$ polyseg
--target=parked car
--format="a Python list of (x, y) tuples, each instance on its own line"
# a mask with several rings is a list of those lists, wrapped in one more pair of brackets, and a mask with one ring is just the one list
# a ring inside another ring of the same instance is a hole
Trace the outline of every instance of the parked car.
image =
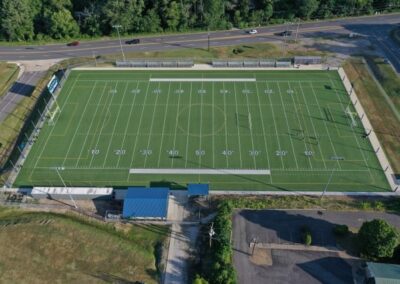
[(251, 34), (256, 34), (259, 32), (255, 29), (251, 29), (253, 30), (249, 30), (248, 33)]
[(133, 44), (139, 44), (140, 43), (140, 39), (132, 39), (127, 41), (126, 40), (125, 44), (130, 44), (128, 45)]
[(78, 41), (75, 41), (68, 43), (67, 46), (77, 46), (81, 43)]

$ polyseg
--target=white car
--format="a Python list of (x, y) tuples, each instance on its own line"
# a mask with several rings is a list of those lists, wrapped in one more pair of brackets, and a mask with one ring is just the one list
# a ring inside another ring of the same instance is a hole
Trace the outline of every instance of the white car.
[(248, 31), (248, 33), (254, 35), (252, 34), (256, 34), (259, 32), (255, 29), (251, 29), (253, 30)]

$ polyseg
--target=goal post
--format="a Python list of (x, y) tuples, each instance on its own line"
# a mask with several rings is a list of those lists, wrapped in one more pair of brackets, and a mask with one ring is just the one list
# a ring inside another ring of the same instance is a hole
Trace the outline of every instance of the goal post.
[(48, 114), (48, 125), (53, 125), (55, 124), (55, 120), (57, 116), (61, 111), (61, 110), (57, 103), (55, 107), (52, 111), (49, 111)]
[(357, 127), (357, 122), (355, 118), (355, 114), (351, 111), (350, 106), (347, 106), (345, 110), (346, 115), (350, 118), (351, 122), (351, 126), (353, 127)]

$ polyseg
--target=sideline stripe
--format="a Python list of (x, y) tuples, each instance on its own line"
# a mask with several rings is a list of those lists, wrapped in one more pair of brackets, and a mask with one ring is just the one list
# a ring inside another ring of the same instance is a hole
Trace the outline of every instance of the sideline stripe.
[(204, 174), (211, 175), (233, 175), (237, 174), (238, 175), (270, 175), (270, 170), (266, 169), (261, 170), (241, 169), (201, 169), (195, 168), (191, 169), (185, 168), (167, 169), (148, 168), (133, 168), (129, 169), (129, 174), (181, 174), (204, 175)]
[(152, 82), (256, 82), (256, 78), (150, 78), (149, 81)]

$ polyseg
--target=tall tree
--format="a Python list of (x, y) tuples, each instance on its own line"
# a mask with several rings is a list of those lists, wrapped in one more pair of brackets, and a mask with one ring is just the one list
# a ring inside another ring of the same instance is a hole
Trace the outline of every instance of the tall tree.
[(141, 22), (142, 14), (144, 7), (144, 0), (107, 0), (105, 4), (102, 9), (102, 14), (103, 22), (105, 25), (105, 32), (109, 33), (113, 31), (113, 25), (121, 25), (124, 32), (137, 32), (141, 30)]
[(77, 23), (71, 14), (72, 4), (70, 0), (44, 0), (43, 5), (41, 17), (42, 25), (43, 32), (53, 38), (58, 39), (72, 37), (79, 35), (79, 27)]
[(316, 11), (319, 5), (319, 0), (297, 0), (298, 14), (298, 16), (302, 18), (309, 19), (312, 14)]
[(0, 9), (1, 23), (1, 30), (3, 35), (7, 40), (14, 41), (18, 41), (31, 40), (34, 35), (34, 31), (33, 12), (30, 8), (30, 0), (2, 0)]
[(76, 22), (73, 18), (70, 12), (66, 9), (62, 9), (50, 15), (48, 20), (49, 24), (49, 31), (48, 29), (49, 34), (52, 38), (59, 39), (73, 37), (79, 35), (79, 28)]

